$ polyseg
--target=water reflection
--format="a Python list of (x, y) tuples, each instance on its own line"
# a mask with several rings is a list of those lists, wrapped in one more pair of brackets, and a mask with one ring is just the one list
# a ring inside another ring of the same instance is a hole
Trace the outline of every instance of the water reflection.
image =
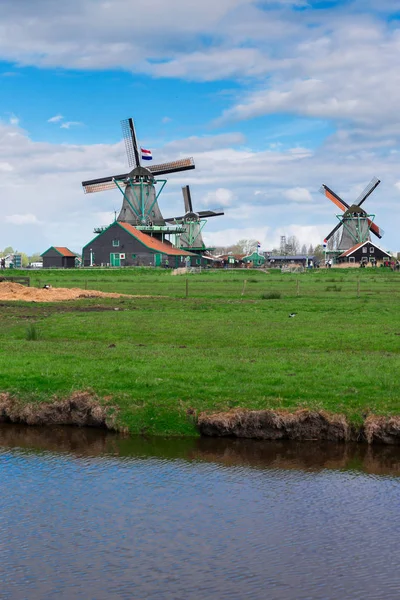
[(8, 426), (0, 426), (0, 570), (2, 599), (107, 599), (212, 599), (237, 598), (301, 600), (360, 599), (394, 599), (400, 597), (400, 572), (398, 562), (400, 448), (254, 441), (198, 439), (130, 439), (102, 431), (66, 428), (43, 429)]
[(182, 459), (188, 461), (197, 461), (214, 462), (228, 467), (243, 466), (261, 469), (298, 469), (312, 471), (327, 469), (352, 470), (370, 474), (400, 476), (400, 446), (355, 444), (340, 444), (325, 442), (299, 442), (283, 441), (267, 442), (256, 440), (217, 438), (190, 438), (134, 437), (124, 436), (103, 430), (69, 427), (32, 427), (21, 425), (0, 425), (0, 447), (24, 449), (30, 452), (48, 451), (85, 457), (111, 456), (123, 458), (145, 458)]

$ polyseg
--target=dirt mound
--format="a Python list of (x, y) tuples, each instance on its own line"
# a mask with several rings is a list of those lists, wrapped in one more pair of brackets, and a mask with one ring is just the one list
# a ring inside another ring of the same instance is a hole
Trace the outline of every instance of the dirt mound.
[(299, 410), (293, 413), (282, 411), (263, 410), (255, 411), (243, 410), (239, 409), (231, 412), (211, 414), (203, 413), (199, 415), (198, 424), (201, 434), (208, 436), (229, 436), (247, 438), (271, 440), (287, 439), (296, 440), (314, 440), (349, 441), (355, 437), (352, 430), (344, 416), (306, 410)]
[(399, 444), (400, 442), (400, 417), (397, 416), (389, 417), (371, 415), (366, 418), (364, 425), (365, 437), (368, 443)]
[(0, 422), (19, 423), (30, 425), (71, 425), (106, 428), (112, 430), (116, 430), (116, 411), (115, 407), (103, 404), (94, 396), (88, 392), (77, 392), (65, 399), (54, 398), (53, 402), (30, 403), (24, 403), (7, 393), (0, 394)]
[(0, 282), (0, 300), (20, 300), (30, 302), (52, 302), (73, 300), (85, 298), (117, 298), (126, 296), (126, 294), (109, 293), (92, 290), (85, 290), (78, 288), (52, 288), (48, 289), (28, 287), (12, 282)]

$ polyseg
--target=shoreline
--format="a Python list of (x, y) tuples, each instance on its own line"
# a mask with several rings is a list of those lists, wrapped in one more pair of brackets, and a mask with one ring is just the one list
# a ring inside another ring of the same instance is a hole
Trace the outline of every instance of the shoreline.
[[(185, 414), (194, 425), (200, 437), (248, 439), (270, 441), (290, 440), (295, 441), (328, 441), (342, 444), (347, 442), (373, 444), (400, 445), (400, 416), (381, 416), (367, 413), (360, 424), (351, 423), (344, 414), (336, 414), (321, 410), (300, 409), (293, 412), (285, 410), (249, 410), (240, 408), (227, 412), (202, 412), (198, 414), (192, 409)], [(112, 399), (106, 401), (87, 391), (80, 391), (62, 399), (55, 397), (50, 401), (34, 402), (24, 402), (9, 393), (0, 393), (0, 423), (22, 424), (36, 426), (68, 426), (100, 428), (130, 435), (129, 429), (119, 421), (119, 407), (112, 403)]]

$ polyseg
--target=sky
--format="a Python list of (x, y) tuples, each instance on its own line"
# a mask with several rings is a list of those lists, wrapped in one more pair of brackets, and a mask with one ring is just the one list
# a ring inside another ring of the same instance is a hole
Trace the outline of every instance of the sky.
[(133, 116), (140, 145), (153, 151), (153, 164), (193, 156), (197, 169), (171, 175), (160, 197), (160, 207), (165, 217), (183, 214), (182, 185), (190, 184), (194, 210), (223, 209), (226, 215), (209, 220), (203, 234), (208, 245), (228, 245), (246, 237), (259, 240), (264, 251), (279, 245), (280, 235), (296, 235), (301, 243), (317, 245), (337, 223), (338, 208), (318, 192), (324, 182), (351, 204), (374, 175), (382, 182), (364, 206), (386, 234), (378, 243), (387, 250), (400, 251), (399, 231), (400, 219), (400, 0), (175, 0), (72, 0), (56, 3), (51, 0), (0, 0), (0, 249), (9, 246), (28, 253), (43, 252), (51, 245), (66, 246), (77, 252), (93, 237), (93, 228), (111, 223), (122, 202), (119, 190), (84, 195), (81, 181), (116, 174), (129, 170), (119, 121)]

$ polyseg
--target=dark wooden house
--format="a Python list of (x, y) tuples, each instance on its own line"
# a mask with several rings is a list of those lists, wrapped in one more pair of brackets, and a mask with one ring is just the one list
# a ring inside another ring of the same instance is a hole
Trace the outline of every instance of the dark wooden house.
[(43, 268), (50, 268), (54, 267), (59, 268), (71, 268), (75, 267), (75, 263), (77, 255), (72, 252), (66, 247), (55, 247), (53, 246), (40, 255), (43, 259)]
[(82, 249), (82, 260), (84, 266), (113, 266), (117, 267), (128, 266), (162, 266), (171, 268), (204, 266), (202, 257), (193, 253), (177, 248), (167, 241), (162, 241), (137, 229), (132, 225), (125, 222), (116, 221), (101, 232)]
[(357, 244), (347, 250), (340, 255), (337, 260), (338, 263), (369, 264), (376, 264), (390, 259), (390, 254), (369, 240), (358, 244)]

